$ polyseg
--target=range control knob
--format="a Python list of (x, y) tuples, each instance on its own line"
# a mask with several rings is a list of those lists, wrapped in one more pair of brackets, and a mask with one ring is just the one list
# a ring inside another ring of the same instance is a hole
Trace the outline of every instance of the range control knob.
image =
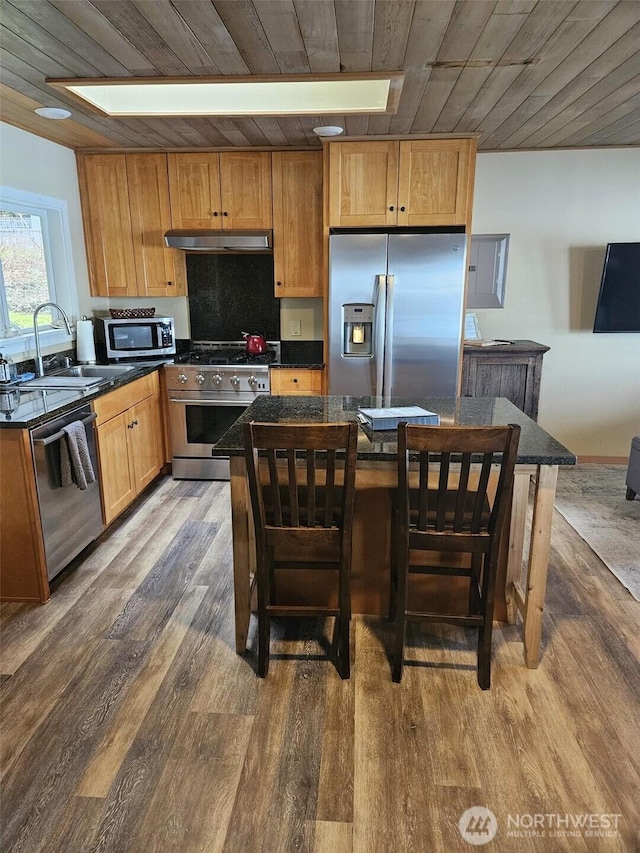
[(205, 382), (205, 378), (203, 374), (202, 373), (198, 373), (195, 378), (196, 382), (200, 385), (201, 385)]
[(182, 373), (180, 373), (177, 378), (182, 384), (186, 383), (188, 378), (186, 374)]
[(249, 376), (248, 383), (252, 386), (256, 384), (257, 384), (257, 380), (256, 376), (252, 374), (252, 375)]
[(215, 373), (212, 378), (212, 382), (216, 385), (220, 385), (223, 380), (223, 376), (219, 373)]
[(239, 377), (235, 374), (230, 378), (230, 381), (233, 386), (237, 388), (239, 386), (240, 382), (240, 381)]

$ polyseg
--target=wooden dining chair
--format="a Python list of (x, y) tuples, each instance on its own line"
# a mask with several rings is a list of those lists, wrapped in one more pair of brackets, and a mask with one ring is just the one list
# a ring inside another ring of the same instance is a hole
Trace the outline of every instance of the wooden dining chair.
[[(400, 424), (398, 428), (398, 488), (392, 497), (390, 620), (395, 618), (395, 637), (392, 676), (397, 683), (402, 679), (406, 621), (441, 622), (478, 628), (477, 676), (481, 689), (490, 688), (491, 639), (496, 577), (500, 538), (507, 520), (520, 432), (519, 425), (480, 427), (437, 427)], [(461, 576), (469, 579), (467, 614), (413, 608), (410, 604), (409, 578), (413, 575)], [(437, 557), (423, 555), (419, 559), (418, 552), (438, 552)], [(498, 480), (494, 490), (489, 486), (497, 473)], [(461, 560), (451, 556), (460, 554), (469, 555)], [(417, 464), (410, 467), (410, 456)]]
[[(245, 450), (252, 512), (255, 526), (258, 635), (258, 676), (264, 677), (269, 669), (270, 616), (336, 616), (334, 639), (338, 671), (343, 679), (350, 675), (349, 649), (351, 552), (357, 440), (357, 423), (303, 424), (267, 424), (251, 422), (244, 425)], [(316, 605), (283, 603), (278, 601), (276, 580), (280, 570), (321, 569), (333, 574), (335, 600)]]

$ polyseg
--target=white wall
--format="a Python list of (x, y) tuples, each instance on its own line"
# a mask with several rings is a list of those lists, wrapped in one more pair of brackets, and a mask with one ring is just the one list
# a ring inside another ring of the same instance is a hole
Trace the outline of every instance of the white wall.
[[(92, 316), (95, 312), (108, 310), (108, 307), (155, 306), (159, 312), (166, 313), (176, 318), (176, 332), (179, 337), (189, 338), (188, 310), (186, 297), (159, 300), (145, 299), (121, 299), (95, 298), (90, 296), (75, 153), (70, 149), (4, 123), (0, 123), (0, 183), (15, 188), (67, 200), (72, 244), (72, 251), (78, 295), (79, 315)], [(32, 357), (34, 353), (27, 350), (20, 358)]]
[[(0, 184), (25, 191), (57, 198), (67, 201), (70, 230), (73, 264), (78, 291), (80, 316), (88, 310), (82, 299), (82, 293), (88, 294), (88, 276), (83, 233), (75, 156), (72, 150), (4, 123), (0, 123)], [(14, 355), (15, 360), (33, 357), (34, 351), (29, 350)], [(44, 347), (44, 352), (51, 351), (52, 347)]]
[(511, 233), (505, 308), (477, 310), (482, 337), (531, 339), (552, 347), (544, 356), (539, 423), (579, 456), (628, 456), (632, 436), (640, 434), (640, 333), (592, 334), (592, 327), (606, 243), (640, 241), (640, 148), (601, 150), (497, 153), (478, 154), (472, 233)]

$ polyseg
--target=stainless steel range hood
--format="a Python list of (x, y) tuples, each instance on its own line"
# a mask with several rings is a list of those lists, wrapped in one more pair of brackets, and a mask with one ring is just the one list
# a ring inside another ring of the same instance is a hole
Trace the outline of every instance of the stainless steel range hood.
[(165, 233), (165, 242), (168, 247), (176, 248), (188, 251), (216, 253), (221, 252), (272, 252), (272, 234), (271, 230), (238, 231), (231, 230), (225, 231), (203, 230), (171, 230)]

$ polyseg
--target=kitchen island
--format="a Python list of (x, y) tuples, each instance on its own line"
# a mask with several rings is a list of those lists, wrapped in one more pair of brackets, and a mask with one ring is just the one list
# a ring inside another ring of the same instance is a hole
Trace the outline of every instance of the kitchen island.
[[(509, 537), (503, 544), (499, 588), (496, 598), (496, 619), (515, 623), (519, 612), (523, 622), (524, 657), (527, 667), (535, 668), (538, 664), (552, 521), (558, 466), (575, 464), (577, 457), (505, 398), (469, 397), (445, 399), (403, 397), (385, 401), (385, 405), (401, 406), (418, 405), (440, 414), (441, 425), (500, 425), (516, 422), (522, 428), (516, 467)], [(251, 420), (270, 423), (325, 423), (357, 420), (357, 408), (381, 405), (380, 401), (370, 397), (341, 397), (259, 396), (214, 446), (213, 455), (230, 456), (235, 609), (236, 649), (239, 654), (245, 651), (250, 617), (252, 581), (255, 567), (253, 529), (247, 485), (242, 424)], [(361, 425), (358, 431), (358, 445), (353, 539), (352, 600), (354, 613), (384, 614), (387, 608), (389, 560), (390, 490), (396, 487), (396, 430), (372, 432)], [(531, 521), (528, 514), (530, 483), (534, 482)]]

